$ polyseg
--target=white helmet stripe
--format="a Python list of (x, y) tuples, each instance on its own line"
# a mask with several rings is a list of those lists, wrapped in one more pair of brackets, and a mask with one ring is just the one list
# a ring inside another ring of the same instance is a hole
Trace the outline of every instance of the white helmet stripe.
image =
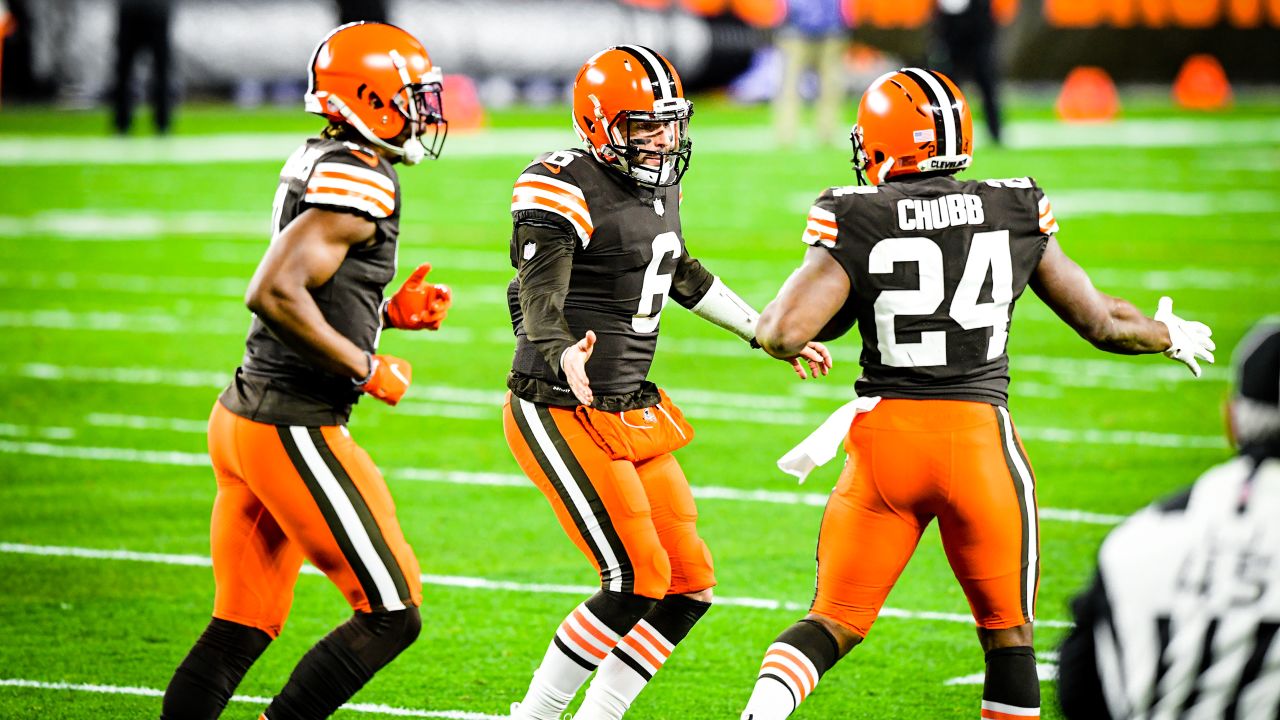
[(674, 92), (675, 84), (673, 79), (667, 71), (664, 63), (651, 51), (644, 47), (636, 45), (625, 45), (619, 47), (628, 51), (641, 59), (654, 87), (655, 95), (655, 100), (668, 100), (675, 97)]
[(959, 144), (960, 120), (958, 111), (948, 99), (948, 94), (938, 79), (928, 72), (917, 68), (905, 68), (901, 71), (910, 75), (931, 95), (931, 103), (942, 112), (944, 127), (944, 134), (945, 146), (940, 154), (946, 156), (956, 155), (959, 151)]

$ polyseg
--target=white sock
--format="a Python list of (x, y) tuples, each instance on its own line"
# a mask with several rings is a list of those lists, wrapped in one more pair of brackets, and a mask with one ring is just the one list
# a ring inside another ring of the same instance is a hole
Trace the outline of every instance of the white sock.
[(587, 692), (583, 703), (576, 716), (577, 720), (620, 720), (631, 704), (666, 661), (675, 646), (648, 622), (642, 618), (631, 631), (620, 641), (600, 667)]
[(584, 682), (618, 642), (620, 638), (593, 614), (584, 604), (580, 605), (562, 622), (530, 684), (526, 695), (511, 717), (524, 720), (558, 720)]
[(816, 686), (819, 675), (811, 660), (795, 647), (785, 643), (775, 642), (766, 652), (757, 681), (746, 708), (741, 716), (741, 720), (782, 720), (788, 717)]

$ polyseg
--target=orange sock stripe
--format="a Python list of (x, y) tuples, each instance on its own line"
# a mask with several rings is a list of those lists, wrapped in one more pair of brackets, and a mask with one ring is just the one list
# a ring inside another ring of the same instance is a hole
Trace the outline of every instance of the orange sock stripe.
[(562, 627), (565, 634), (579, 646), (582, 650), (599, 659), (603, 660), (608, 654), (600, 650), (590, 644), (575, 631), (574, 628), (566, 623)]
[(607, 647), (611, 648), (618, 643), (616, 639), (610, 637), (599, 630), (593, 623), (583, 616), (581, 609), (576, 609), (573, 614), (581, 626), (585, 628), (587, 632), (597, 639)]
[(779, 647), (770, 652), (775, 653), (789, 659), (804, 672), (809, 681), (807, 687), (815, 687), (819, 679), (812, 675), (806, 666), (806, 659), (797, 656), (788, 650)]
[(644, 638), (661, 654), (664, 661), (670, 656), (670, 652), (665, 648), (665, 644), (642, 626), (636, 625), (632, 630)]
[(665, 658), (661, 659), (655, 657), (647, 650), (631, 637), (625, 637), (622, 641), (627, 647), (642, 657), (655, 668), (661, 668), (664, 663)]
[(807, 696), (806, 686), (796, 674), (788, 667), (775, 661), (766, 660), (761, 667), (761, 674), (767, 669), (773, 669), (782, 673), (791, 679), (800, 696), (801, 701)]
[(1037, 720), (1040, 716), (1039, 711), (1034, 715), (1015, 715), (1001, 712), (986, 708), (981, 708), (981, 718), (988, 720)]

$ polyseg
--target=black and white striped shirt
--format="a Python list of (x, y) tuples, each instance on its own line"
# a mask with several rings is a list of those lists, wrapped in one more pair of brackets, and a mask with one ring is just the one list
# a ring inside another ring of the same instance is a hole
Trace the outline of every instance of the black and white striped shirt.
[(1059, 697), (1068, 718), (1156, 720), (1179, 718), (1230, 719), (1276, 718), (1280, 709), (1280, 642), (1275, 641), (1280, 622), (1280, 459), (1260, 460), (1243, 456), (1209, 470), (1184, 494), (1141, 510), (1113, 531), (1102, 544), (1095, 583), (1072, 603), (1077, 625), (1061, 647)]

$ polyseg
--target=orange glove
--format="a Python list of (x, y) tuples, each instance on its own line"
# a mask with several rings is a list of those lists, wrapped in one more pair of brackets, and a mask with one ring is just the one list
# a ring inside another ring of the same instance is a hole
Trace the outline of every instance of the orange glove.
[(388, 301), (385, 310), (386, 315), (392, 327), (407, 330), (418, 330), (423, 329), (438, 330), (451, 305), (451, 289), (447, 286), (428, 283), (425, 278), (431, 268), (430, 263), (424, 263), (418, 267), (395, 294)]
[(370, 363), (370, 373), (365, 379), (355, 381), (359, 389), (392, 406), (396, 405), (407, 391), (412, 379), (412, 370), (410, 364), (403, 359), (388, 355), (369, 355)]

